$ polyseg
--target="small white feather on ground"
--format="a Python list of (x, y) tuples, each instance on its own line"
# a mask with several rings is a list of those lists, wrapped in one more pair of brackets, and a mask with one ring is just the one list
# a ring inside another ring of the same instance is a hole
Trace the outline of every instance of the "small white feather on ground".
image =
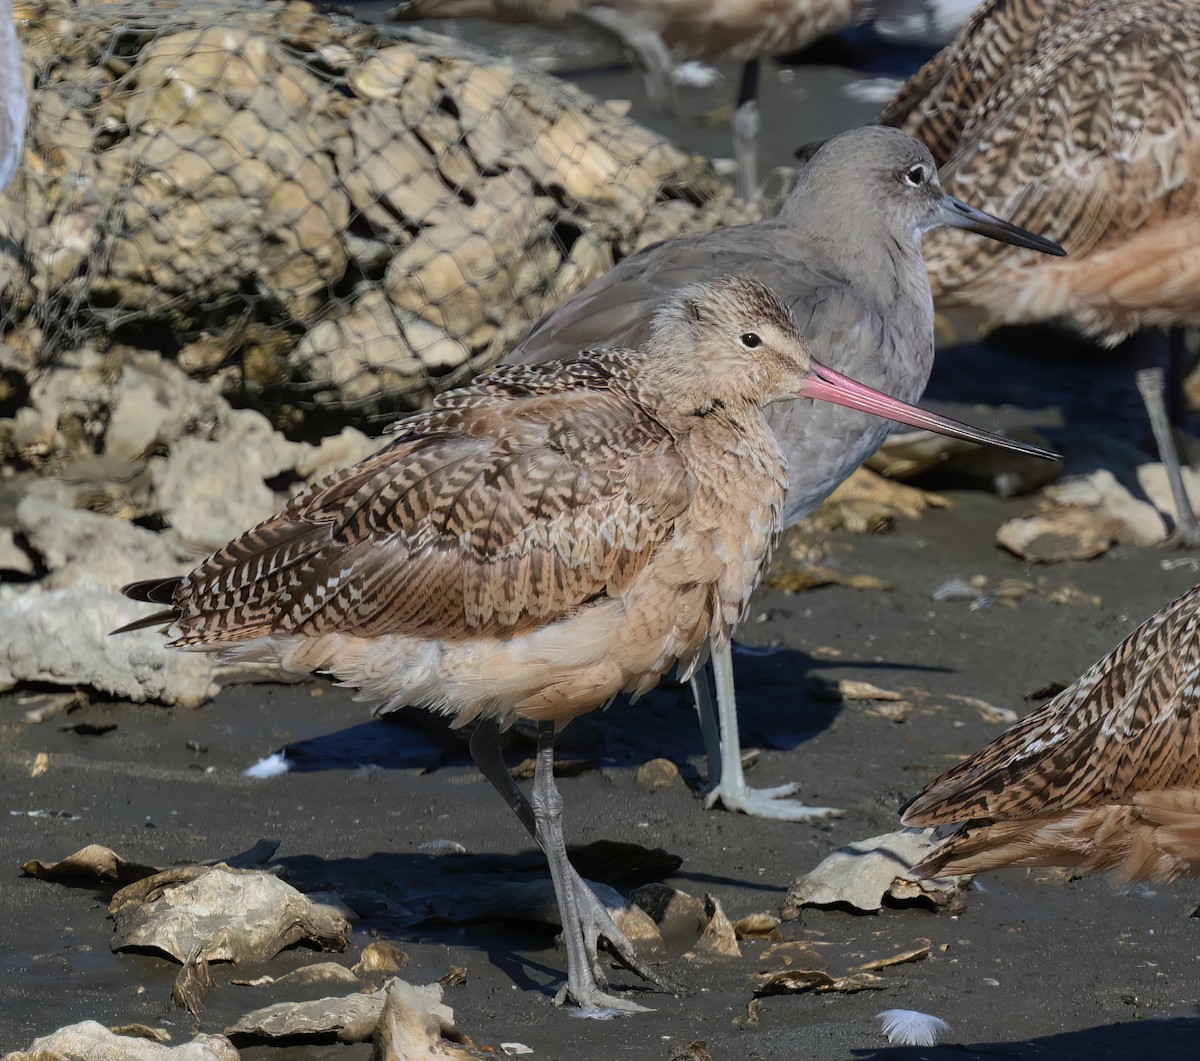
[(265, 779), (281, 775), (289, 771), (291, 766), (282, 752), (276, 752), (255, 763), (243, 771), (243, 776), (258, 779)]
[(882, 1022), (882, 1031), (890, 1043), (915, 1046), (934, 1046), (942, 1034), (950, 1030), (949, 1024), (938, 1017), (916, 1011), (900, 1009), (892, 1009), (876, 1014)]
[(705, 89), (712, 86), (721, 78), (720, 73), (714, 66), (698, 61), (690, 60), (679, 63), (673, 68), (672, 75), (676, 84), (684, 87)]

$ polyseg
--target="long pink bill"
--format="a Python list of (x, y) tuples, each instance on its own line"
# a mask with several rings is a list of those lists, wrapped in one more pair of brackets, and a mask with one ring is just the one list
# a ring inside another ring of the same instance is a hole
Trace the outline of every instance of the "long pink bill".
[(1014, 440), (923, 410), (873, 389), (814, 360), (809, 375), (798, 392), (798, 396), (820, 400), (876, 415), (906, 425), (977, 443), (1050, 460), (1060, 460), (1061, 456), (1054, 452)]

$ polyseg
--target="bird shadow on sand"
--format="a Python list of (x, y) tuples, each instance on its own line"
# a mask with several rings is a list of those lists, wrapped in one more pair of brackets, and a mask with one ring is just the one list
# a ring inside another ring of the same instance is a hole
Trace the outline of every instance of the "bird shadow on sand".
[(862, 1061), (958, 1061), (1002, 1059), (1019, 1059), (1023, 1061), (1130, 1061), (1137, 1058), (1158, 1061), (1190, 1061), (1197, 1056), (1197, 1044), (1200, 1040), (1200, 1016), (1176, 1017), (1112, 1024), (1030, 1039), (1006, 1042), (951, 1044), (934, 1047), (895, 1047), (869, 1051), (854, 1051), (853, 1057)]
[[(469, 948), (522, 990), (555, 991), (562, 979), (565, 957), (548, 957), (560, 929), (554, 920), (557, 909), (543, 853), (534, 849), (512, 855), (467, 853), (436, 856), (422, 853), (377, 852), (365, 857), (328, 859), (306, 854), (287, 856), (272, 863), (282, 869), (288, 881), (304, 892), (332, 890), (361, 917), (356, 929), (404, 940)], [(597, 844), (571, 850), (572, 859), (587, 879), (600, 880), (624, 891), (669, 875), (652, 857), (623, 864), (595, 851)], [(615, 981), (625, 986), (636, 986), (637, 976), (617, 971)], [(657, 956), (670, 960), (664, 951)]]
[[(807, 671), (829, 665), (794, 649), (734, 646), (739, 720), (743, 746), (785, 751), (795, 749), (828, 728), (841, 710), (841, 703), (815, 697), (808, 691)], [(633, 704), (623, 695), (605, 712), (593, 712), (574, 725), (593, 734), (573, 741), (569, 726), (558, 745), (561, 756), (593, 755), (606, 767), (633, 769), (651, 759), (666, 758), (684, 767), (692, 758), (702, 758), (704, 750), (689, 685), (667, 681)], [(423, 710), (406, 709), (382, 718), (289, 744), (284, 749), (292, 770), (300, 772), (363, 768), (435, 770), (443, 766), (470, 764), (464, 731), (452, 731), (441, 718)], [(837, 667), (857, 672), (931, 670), (895, 661), (885, 663), (839, 658)], [(532, 753), (532, 743), (524, 750), (514, 741), (511, 764)]]

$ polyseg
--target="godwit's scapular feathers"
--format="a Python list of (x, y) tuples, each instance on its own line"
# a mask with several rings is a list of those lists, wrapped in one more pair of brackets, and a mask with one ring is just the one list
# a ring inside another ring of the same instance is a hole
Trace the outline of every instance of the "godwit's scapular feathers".
[(1200, 590), (1197, 586), (1155, 615), (1069, 687), (979, 752), (936, 779), (901, 811), (906, 824), (922, 826), (962, 823), (963, 827), (915, 868), (926, 875), (978, 872), (1007, 865), (1066, 865), (1087, 871), (1108, 870), (1129, 879), (1167, 879), (1200, 868)]

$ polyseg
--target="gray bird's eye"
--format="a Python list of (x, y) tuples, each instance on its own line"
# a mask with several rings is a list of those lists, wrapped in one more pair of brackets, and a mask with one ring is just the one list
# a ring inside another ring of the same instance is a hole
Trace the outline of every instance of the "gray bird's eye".
[(918, 164), (911, 167), (903, 174), (902, 178), (905, 183), (912, 187), (920, 187), (927, 179), (927, 175), (926, 168), (922, 165)]
[(740, 340), (743, 346), (750, 349), (756, 348), (762, 345), (762, 339), (757, 333), (749, 332), (741, 335)]

